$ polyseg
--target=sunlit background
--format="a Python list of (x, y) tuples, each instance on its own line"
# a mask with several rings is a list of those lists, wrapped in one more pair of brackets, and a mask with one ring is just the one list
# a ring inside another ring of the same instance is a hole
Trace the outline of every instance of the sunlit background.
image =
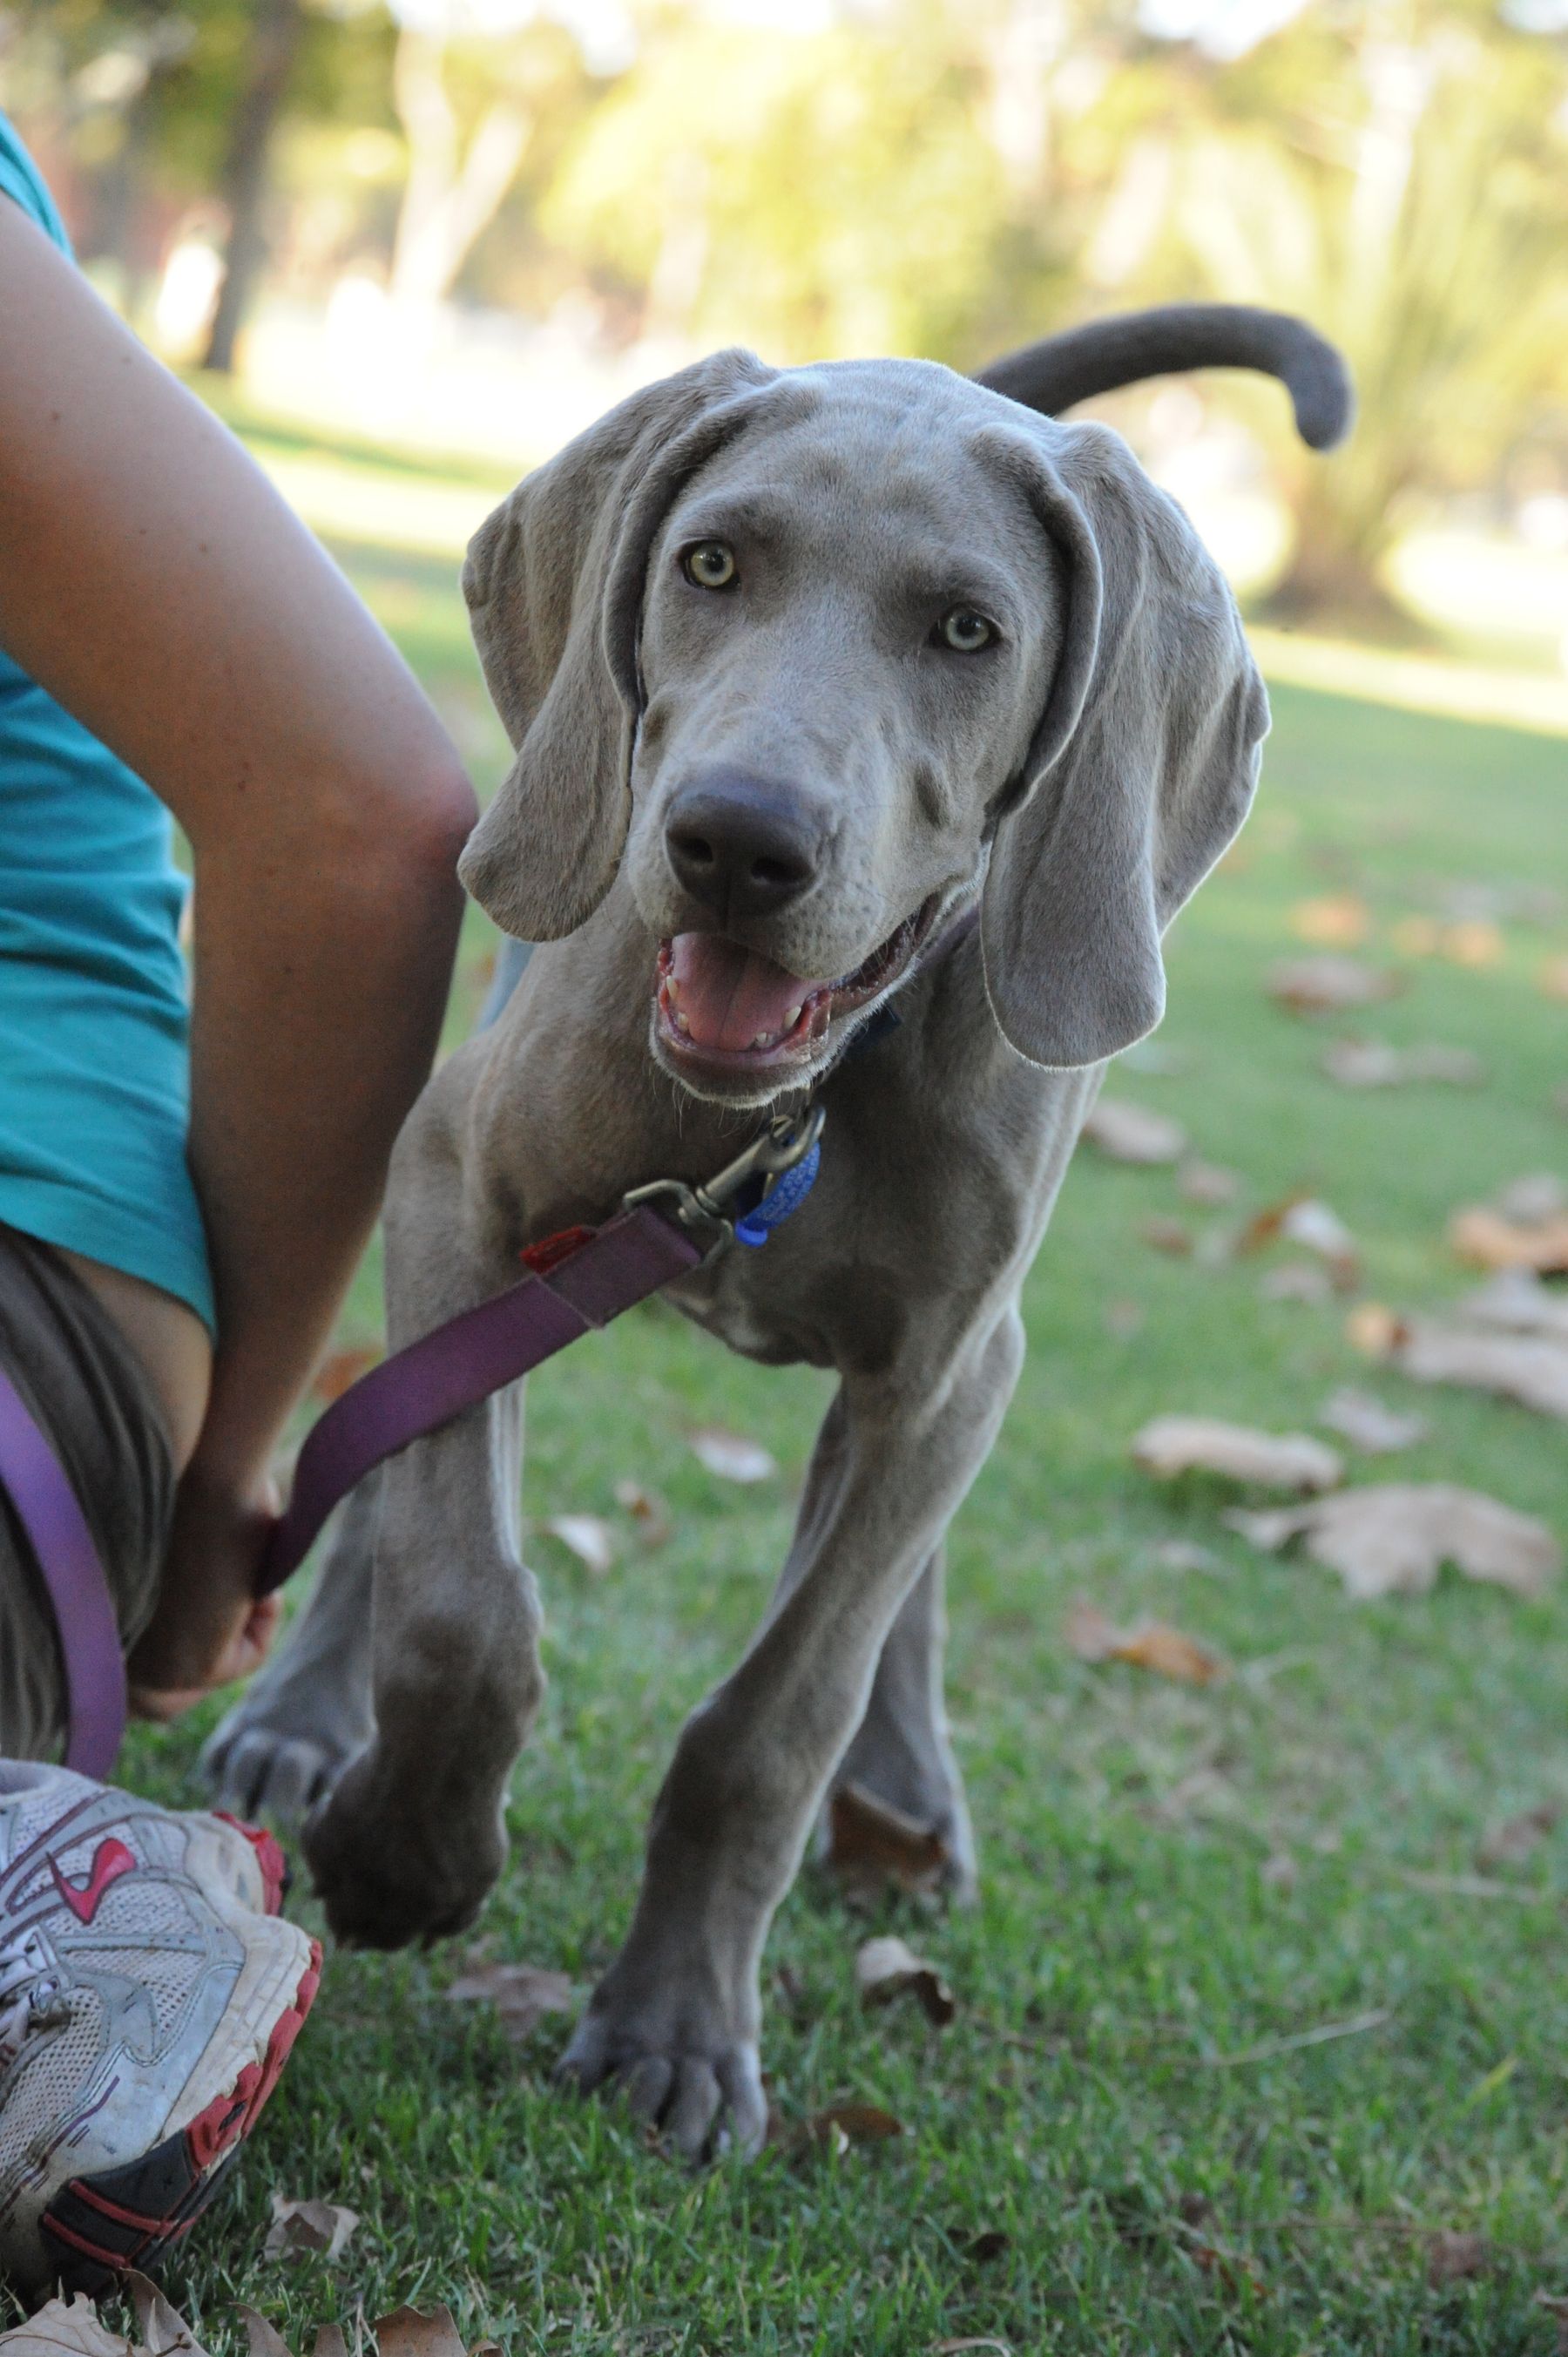
[[(1310, 677), (1322, 642), (1400, 653), (1535, 674), (1514, 690), (1448, 684), (1458, 707), (1553, 710), (1568, 662), (1568, 6), (1557, 0), (37, 0), (0, 11), (0, 95), (52, 180), (93, 280), (166, 358), (230, 381), (237, 422), (306, 428), (261, 449), (292, 499), (328, 535), (455, 554), (495, 488), (637, 383), (728, 340), (779, 361), (876, 352), (927, 354), (965, 368), (1059, 324), (1158, 298), (1257, 299), (1303, 311), (1345, 347), (1362, 395), (1352, 447), (1326, 467), (1294, 448), (1278, 391), (1240, 379), (1164, 384), (1108, 406), (1163, 482), (1187, 502), (1256, 618), (1311, 641), (1271, 660)], [(342, 459), (341, 436), (480, 464), (403, 477)]]

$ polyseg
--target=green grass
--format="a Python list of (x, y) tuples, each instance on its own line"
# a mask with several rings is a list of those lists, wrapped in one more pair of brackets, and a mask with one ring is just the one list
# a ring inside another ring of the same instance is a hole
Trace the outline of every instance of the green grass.
[[(1466, 1874), (1488, 1824), (1568, 1790), (1568, 1586), (1537, 1607), (1446, 1576), (1431, 1597), (1355, 1608), (1313, 1566), (1255, 1555), (1219, 1525), (1219, 1484), (1155, 1488), (1128, 1464), (1127, 1438), (1154, 1412), (1187, 1408), (1299, 1429), (1336, 1382), (1368, 1378), (1343, 1332), (1345, 1308), (1263, 1301), (1256, 1259), (1214, 1266), (1151, 1251), (1138, 1224), (1181, 1205), (1169, 1175), (1109, 1166), (1084, 1152), (1028, 1288), (1029, 1360), (1008, 1425), (952, 1534), (951, 1707), (983, 1846), (983, 1903), (945, 1920), (892, 1901), (871, 1922), (902, 1929), (940, 1962), (961, 2002), (945, 2034), (908, 2009), (859, 2010), (851, 1960), (869, 1924), (808, 1875), (782, 1910), (768, 1956), (768, 2068), (788, 2115), (851, 2097), (889, 2106), (908, 2129), (896, 2145), (687, 2176), (652, 2155), (614, 2111), (560, 2101), (548, 2083), (562, 2024), (512, 2050), (489, 2018), (442, 2000), (456, 1955), (331, 1956), (318, 2009), (242, 2176), (170, 2282), (209, 2343), (242, 2346), (235, 2305), (252, 2301), (306, 2349), (314, 2320), (435, 2299), (521, 2352), (905, 2352), (981, 2334), (1020, 2352), (1545, 2352), (1554, 2337), (1534, 2292), (1568, 2290), (1568, 1823), (1508, 1878), (1508, 1899), (1432, 1895), (1410, 1873)], [(1449, 1209), (1521, 1172), (1565, 1163), (1563, 1008), (1537, 993), (1531, 968), (1565, 938), (1509, 923), (1502, 963), (1478, 973), (1428, 959), (1367, 1030), (1476, 1048), (1488, 1085), (1352, 1097), (1316, 1072), (1326, 1033), (1273, 1008), (1261, 985), (1302, 897), (1355, 887), (1386, 929), (1449, 881), (1568, 882), (1563, 745), (1282, 691), (1262, 805), (1240, 853), (1206, 888), (1170, 946), (1169, 1072), (1130, 1069), (1112, 1087), (1183, 1119), (1200, 1154), (1241, 1171), (1252, 1207), (1309, 1184), (1362, 1240), (1369, 1296), (1415, 1306), (1462, 1283), (1442, 1241)], [(654, 1306), (558, 1360), (532, 1387), (527, 1511), (607, 1512), (616, 1478), (634, 1474), (669, 1499), (675, 1535), (595, 1580), (547, 1537), (532, 1545), (548, 1595), (550, 1698), (513, 1788), (511, 1864), (480, 1928), (496, 1953), (594, 1978), (627, 1922), (646, 1813), (684, 1712), (739, 1653), (765, 1600), (825, 1393), (819, 1376), (747, 1367)], [(1568, 1460), (1562, 1428), (1477, 1396), (1420, 1394), (1434, 1433), (1398, 1469), (1476, 1484), (1568, 1530)], [(355, 551), (352, 568), (493, 779), (499, 759), (446, 572)], [(1237, 1674), (1202, 1693), (1075, 1661), (1062, 1645), (1063, 1613), (1080, 1592), (1120, 1617), (1157, 1612), (1223, 1651)], [(339, 2264), (268, 2269), (258, 2258), (272, 2190), (347, 2201), (362, 2223)], [(761, 1491), (716, 1483), (683, 1448), (683, 1431), (710, 1419), (768, 1437), (785, 1470)], [(129, 1772), (176, 1797), (205, 1722), (134, 1741)], [(1472, 2229), (1496, 2246), (1482, 2277), (1431, 2287), (1426, 2238)], [(1247, 2062), (1249, 2049), (1377, 2010), (1383, 2027)], [(460, 1030), (482, 981), (485, 929), (474, 921), (456, 1000)], [(1211, 1570), (1164, 1568), (1158, 1544), (1180, 1537), (1211, 1551)], [(347, 1331), (373, 1331), (373, 1272), (350, 1305)]]

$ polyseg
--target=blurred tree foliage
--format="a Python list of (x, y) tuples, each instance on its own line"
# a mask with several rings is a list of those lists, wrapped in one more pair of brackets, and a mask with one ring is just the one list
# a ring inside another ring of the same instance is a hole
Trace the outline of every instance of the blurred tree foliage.
[[(401, 301), (472, 300), (542, 311), (565, 293), (609, 338), (652, 337), (667, 349), (743, 339), (780, 361), (864, 350), (918, 351), (963, 365), (1095, 310), (1186, 295), (1278, 303), (1310, 316), (1348, 350), (1363, 404), (1355, 442), (1329, 466), (1301, 461), (1273, 398), (1239, 382), (1212, 392), (1263, 437), (1304, 525), (1286, 597), (1302, 608), (1369, 598), (1387, 538), (1423, 502), (1491, 488), (1521, 446), (1542, 454), (1568, 489), (1568, 40), (1524, 0), (1306, 0), (1282, 24), (1279, 0), (810, 0), (788, 11), (749, 0), (306, 0), (286, 86), (273, 247), (300, 285), (375, 261)], [(257, 12), (242, 0), (0, 0), (0, 99), (75, 169), (83, 249), (145, 271), (177, 213), (231, 188)]]

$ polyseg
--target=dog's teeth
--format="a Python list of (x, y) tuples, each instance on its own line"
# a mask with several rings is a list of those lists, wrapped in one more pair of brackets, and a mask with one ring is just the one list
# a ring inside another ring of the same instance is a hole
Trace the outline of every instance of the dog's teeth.
[(690, 1035), (690, 1026), (688, 1018), (677, 1008), (672, 1010), (674, 1022), (677, 1029), (682, 1034)]
[(779, 1035), (772, 1032), (764, 1031), (757, 1035), (751, 1042), (751, 1048), (755, 1050), (769, 1049), (776, 1044)]
[(787, 1010), (784, 1024), (785, 1030), (793, 1028), (801, 1015), (803, 1003), (797, 1005)]

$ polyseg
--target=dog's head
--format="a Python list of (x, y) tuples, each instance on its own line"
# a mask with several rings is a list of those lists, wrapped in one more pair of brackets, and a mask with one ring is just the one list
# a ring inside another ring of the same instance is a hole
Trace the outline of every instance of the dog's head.
[(1268, 707), (1227, 587), (1184, 517), (1107, 428), (1055, 424), (929, 362), (840, 363), (782, 372), (730, 351), (639, 393), (524, 481), (475, 536), (463, 579), (480, 656), (517, 759), (463, 857), (463, 880), (503, 929), (526, 939), (559, 939), (586, 920), (621, 870), (659, 949), (649, 980), (653, 1054), (700, 1095), (757, 1105), (811, 1081), (977, 893), (988, 992), (998, 1025), (1017, 1053), (1047, 1068), (1096, 1063), (1149, 1031), (1164, 1010), (1161, 933), (1240, 826), (1253, 791)]

